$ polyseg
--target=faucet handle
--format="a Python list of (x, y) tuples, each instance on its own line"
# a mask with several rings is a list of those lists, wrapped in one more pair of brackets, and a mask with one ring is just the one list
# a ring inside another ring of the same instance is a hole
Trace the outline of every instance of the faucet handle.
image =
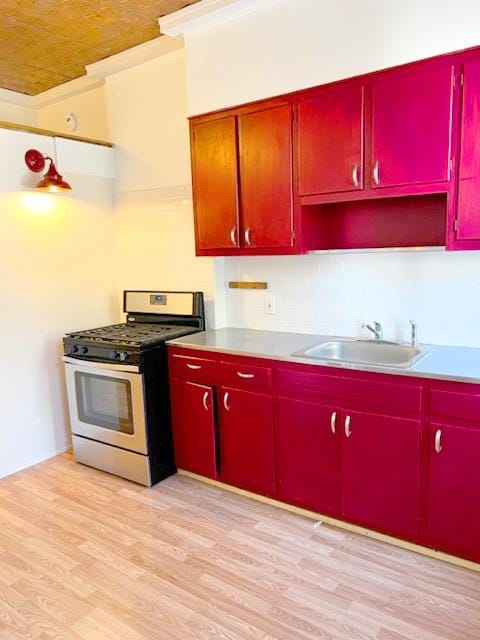
[(411, 329), (411, 346), (416, 347), (417, 343), (417, 324), (415, 320), (411, 319), (410, 318), (409, 322)]

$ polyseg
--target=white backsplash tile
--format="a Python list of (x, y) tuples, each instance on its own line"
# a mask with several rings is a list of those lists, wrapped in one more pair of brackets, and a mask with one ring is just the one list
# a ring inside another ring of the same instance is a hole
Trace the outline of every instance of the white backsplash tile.
[(276, 298), (276, 314), (265, 315), (264, 306), (265, 290), (226, 290), (226, 316), (228, 325), (258, 329), (351, 336), (368, 335), (361, 328), (363, 323), (378, 320), (383, 324), (385, 338), (409, 340), (409, 318), (417, 320), (419, 341), (426, 342), (480, 347), (480, 252), (393, 252), (389, 253), (363, 253), (297, 256), (229, 258), (225, 260), (225, 287), (229, 280), (252, 280), (268, 282), (268, 291)]

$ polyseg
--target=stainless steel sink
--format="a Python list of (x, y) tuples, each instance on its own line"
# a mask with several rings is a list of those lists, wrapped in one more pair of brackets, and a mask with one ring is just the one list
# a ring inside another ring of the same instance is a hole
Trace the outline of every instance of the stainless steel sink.
[(423, 347), (419, 347), (382, 341), (373, 341), (349, 340), (340, 340), (323, 342), (301, 351), (296, 352), (291, 355), (302, 357), (331, 361), (374, 365), (379, 366), (409, 368), (419, 361), (430, 349)]

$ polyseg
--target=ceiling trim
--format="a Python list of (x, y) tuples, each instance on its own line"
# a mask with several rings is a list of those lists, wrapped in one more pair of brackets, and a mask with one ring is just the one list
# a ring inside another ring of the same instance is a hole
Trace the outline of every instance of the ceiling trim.
[(118, 73), (127, 69), (183, 48), (184, 44), (183, 37), (172, 38), (167, 36), (161, 36), (94, 63), (86, 66), (86, 71), (89, 78), (104, 79), (108, 76)]
[(2, 88), (0, 88), (0, 102), (8, 103), (20, 106), (31, 107), (33, 106), (32, 97), (28, 95), (14, 91)]
[(32, 97), (33, 104), (36, 108), (40, 107), (44, 107), (55, 102), (68, 98), (95, 88), (102, 85), (105, 82), (96, 78), (90, 78), (87, 76), (81, 76), (40, 93)]
[(172, 38), (167, 36), (160, 36), (156, 38), (99, 61), (86, 66), (86, 75), (67, 82), (32, 97), (26, 96), (31, 99), (30, 105), (37, 107), (43, 107), (69, 97), (97, 88), (105, 83), (105, 78), (158, 57), (183, 48), (184, 44), (183, 37)]
[(256, 11), (266, 5), (277, 2), (279, 0), (201, 0), (201, 1), (175, 12), (159, 18), (160, 29), (162, 33), (171, 36), (176, 36), (208, 28), (216, 24), (237, 16)]

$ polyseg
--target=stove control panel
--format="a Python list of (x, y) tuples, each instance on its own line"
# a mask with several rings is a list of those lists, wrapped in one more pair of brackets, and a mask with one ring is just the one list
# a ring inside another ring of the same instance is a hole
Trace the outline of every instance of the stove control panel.
[(137, 363), (139, 359), (138, 354), (130, 351), (122, 350), (114, 350), (105, 346), (97, 345), (92, 345), (88, 346), (74, 343), (72, 344), (65, 344), (65, 354), (80, 357), (90, 360), (98, 359), (100, 361), (113, 361), (121, 363)]

